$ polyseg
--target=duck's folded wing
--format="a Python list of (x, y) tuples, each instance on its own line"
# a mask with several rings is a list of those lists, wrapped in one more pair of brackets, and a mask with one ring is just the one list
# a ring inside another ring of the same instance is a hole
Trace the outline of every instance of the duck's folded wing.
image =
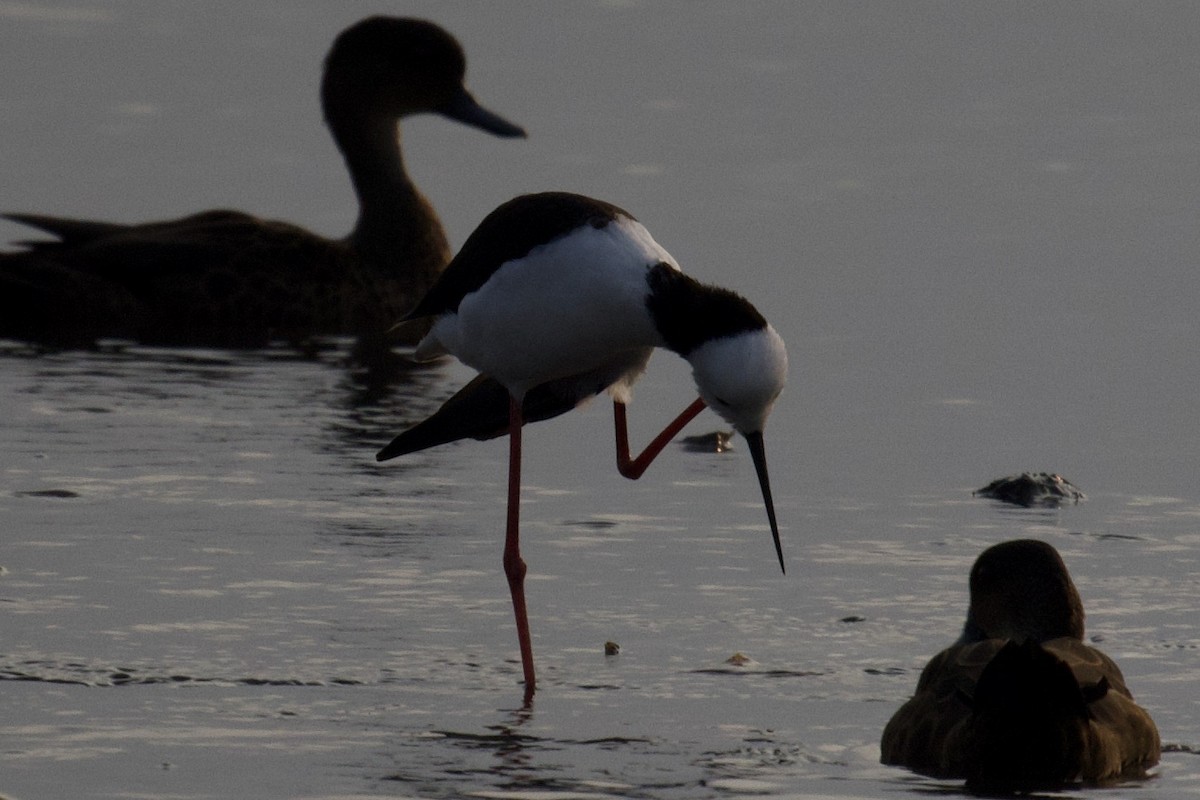
[(1005, 641), (992, 639), (964, 645), (956, 645), (940, 652), (923, 669), (915, 694), (892, 717), (885, 728), (881, 741), (881, 760), (884, 764), (904, 766), (917, 772), (937, 777), (962, 777), (962, 762), (947, 745), (958, 737), (965, 722), (969, 719), (974, 688), (983, 670), (1003, 645)]
[(1113, 660), (1100, 651), (1074, 639), (1065, 638), (1048, 641), (1042, 646), (1069, 665), (1088, 701), (1088, 732), (1081, 765), (1081, 775), (1086, 782), (1097, 783), (1142, 776), (1148, 768), (1158, 763), (1161, 750), (1159, 733), (1149, 713), (1135, 702), (1120, 669)]

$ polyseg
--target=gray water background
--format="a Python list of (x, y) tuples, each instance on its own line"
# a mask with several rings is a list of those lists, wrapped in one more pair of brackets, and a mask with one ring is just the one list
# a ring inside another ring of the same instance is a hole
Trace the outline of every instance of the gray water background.
[[(1095, 796), (1195, 797), (1200, 639), (1196, 632), (1200, 514), (1197, 354), (1200, 8), (1190, 4), (732, 3), (130, 2), (0, 3), (0, 208), (138, 222), (230, 206), (341, 235), (353, 224), (353, 195), (316, 103), (320, 61), (337, 31), (370, 12), (427, 16), (458, 35), (469, 54), (468, 82), (482, 102), (529, 128), (527, 142), (500, 141), (432, 117), (404, 125), (407, 161), (458, 245), (488, 210), (519, 192), (563, 188), (602, 197), (634, 212), (691, 274), (747, 294), (789, 342), (791, 381), (766, 434), (789, 574), (779, 575), (745, 447), (720, 456), (669, 449), (639, 483), (616, 476), (605, 403), (528, 430), (523, 528), (535, 649), (543, 684), (532, 709), (522, 709), (511, 612), (501, 568), (505, 443), (463, 443), (377, 466), (372, 453), (471, 377), (448, 364), (378, 391), (332, 351), (318, 358), (126, 347), (46, 356), (5, 345), (0, 372), (0, 688), (0, 794), (14, 798), (703, 797), (892, 797), (955, 789), (878, 765), (878, 735), (930, 656), (955, 638), (966, 607), (966, 571), (984, 546), (1021, 535), (1045, 539), (1061, 550), (1086, 602), (1089, 635), (1122, 665), (1135, 696), (1155, 716), (1168, 750), (1152, 781)], [(1088, 492), (1084, 504), (1046, 513), (1002, 508), (970, 494), (992, 478), (1026, 469), (1060, 471)], [(639, 442), (694, 396), (684, 363), (658, 355), (630, 410)], [(29, 236), (6, 222), (0, 242)], [(706, 413), (689, 432), (722, 427)], [(737, 651), (754, 660), (740, 669), (725, 663)]]

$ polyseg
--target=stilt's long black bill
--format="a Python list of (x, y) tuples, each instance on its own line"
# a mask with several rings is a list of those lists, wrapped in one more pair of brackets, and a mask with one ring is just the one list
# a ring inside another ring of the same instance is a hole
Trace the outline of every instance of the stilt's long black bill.
[(786, 571), (770, 486), (762, 431), (745, 434), (756, 471), (765, 504), (776, 551), (782, 571), (786, 575)]

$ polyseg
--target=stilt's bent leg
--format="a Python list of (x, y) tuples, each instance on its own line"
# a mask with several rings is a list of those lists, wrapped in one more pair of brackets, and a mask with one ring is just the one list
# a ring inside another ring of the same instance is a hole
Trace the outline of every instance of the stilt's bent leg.
[(527, 568), (520, 554), (519, 543), (521, 440), (523, 422), (522, 403), (510, 397), (509, 424), (510, 445), (506, 537), (503, 558), (503, 563), (513, 603), (525, 684), (525, 701), (530, 701), (536, 687), (532, 648), (524, 592), (524, 580)]
[(630, 479), (639, 479), (653, 460), (678, 433), (707, 406), (700, 397), (693, 402), (659, 433), (636, 459), (630, 458), (625, 404), (614, 400), (614, 416), (616, 439), (617, 468), (620, 474)]

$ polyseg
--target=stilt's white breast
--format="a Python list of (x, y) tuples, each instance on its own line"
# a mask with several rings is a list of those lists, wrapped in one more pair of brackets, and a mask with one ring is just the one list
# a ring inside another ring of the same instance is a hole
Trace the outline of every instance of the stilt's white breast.
[(468, 365), (499, 380), (518, 395), (545, 381), (599, 370), (630, 351), (644, 350), (662, 344), (645, 304), (647, 293), (646, 273), (649, 267), (662, 261), (678, 268), (673, 259), (637, 221), (620, 217), (599, 228), (587, 225), (501, 265), (479, 289), (463, 298), (456, 312), (440, 317), (428, 337)]

